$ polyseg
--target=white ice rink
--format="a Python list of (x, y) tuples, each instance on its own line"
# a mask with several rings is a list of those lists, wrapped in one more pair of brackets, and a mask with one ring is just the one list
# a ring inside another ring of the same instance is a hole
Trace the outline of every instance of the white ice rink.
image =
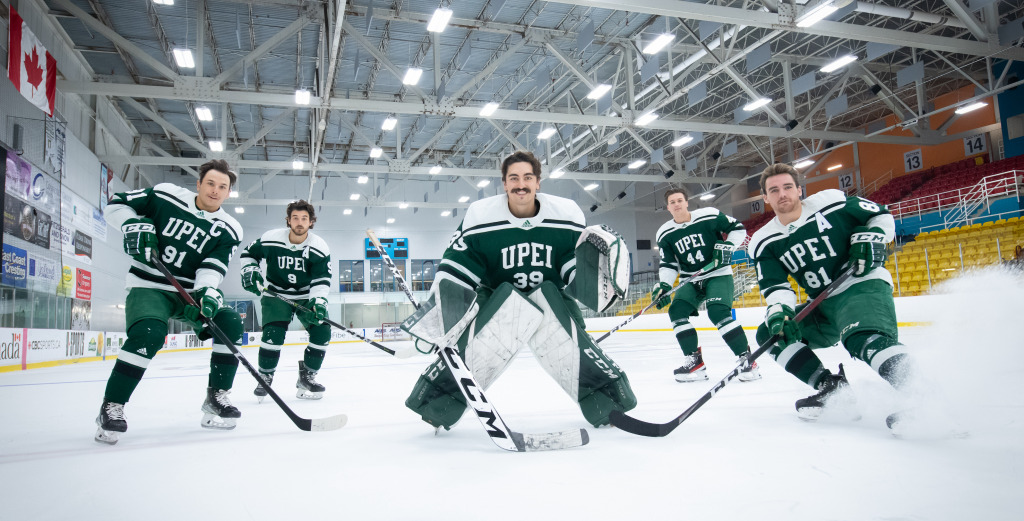
[[(528, 354), (522, 354), (487, 394), (511, 428), (528, 433), (588, 427), (592, 442), (584, 447), (553, 452), (508, 453), (495, 448), (472, 415), (439, 436), (402, 405), (428, 357), (396, 360), (360, 342), (332, 346), (318, 379), (329, 388), (322, 401), (299, 401), (292, 390), (302, 347), (284, 348), (274, 387), (301, 416), (315, 418), (346, 412), (350, 423), (341, 430), (323, 433), (300, 432), (271, 401), (257, 405), (252, 377), (240, 367), (232, 400), (244, 412), (237, 429), (225, 432), (199, 428), (210, 351), (166, 353), (156, 357), (126, 410), (129, 428), (115, 447), (93, 442), (94, 421), (113, 362), (96, 362), (0, 374), (0, 519), (9, 520), (400, 520), (692, 519), (753, 520), (1020, 520), (1024, 476), (1024, 386), (1021, 382), (1024, 287), (1007, 276), (989, 275), (957, 282), (935, 308), (932, 327), (904, 327), (901, 338), (919, 355), (920, 365), (939, 387), (928, 392), (970, 432), (969, 439), (894, 439), (882, 419), (899, 405), (893, 392), (873, 371), (835, 347), (817, 352), (830, 368), (844, 362), (863, 417), (860, 421), (828, 419), (808, 424), (797, 419), (792, 403), (811, 391), (767, 357), (760, 359), (762, 381), (731, 384), (665, 439), (648, 439), (610, 428), (590, 429), (575, 406)], [(679, 385), (671, 377), (681, 355), (670, 332), (618, 332), (606, 341), (606, 351), (626, 370), (640, 403), (632, 415), (663, 422), (684, 410), (734, 365), (733, 358), (715, 331), (699, 332), (712, 381)], [(630, 327), (668, 327), (666, 314), (636, 320)], [(256, 348), (242, 351), (255, 363)]]

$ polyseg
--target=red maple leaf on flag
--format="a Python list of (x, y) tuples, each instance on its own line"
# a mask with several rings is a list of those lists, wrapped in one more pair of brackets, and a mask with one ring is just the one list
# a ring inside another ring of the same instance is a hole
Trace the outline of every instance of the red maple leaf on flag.
[(26, 73), (26, 81), (30, 84), (37, 90), (43, 78), (43, 69), (39, 65), (39, 57), (34, 46), (30, 55), (26, 52), (24, 61)]

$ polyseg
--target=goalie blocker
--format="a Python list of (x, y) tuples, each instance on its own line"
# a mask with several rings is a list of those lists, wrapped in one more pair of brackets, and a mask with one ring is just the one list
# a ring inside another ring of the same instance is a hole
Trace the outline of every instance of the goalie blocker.
[[(476, 291), (449, 279), (440, 279), (427, 302), (401, 326), (420, 341), (441, 345), (455, 345), (485, 391), (504, 371), (522, 347), (529, 345), (541, 366), (579, 406), (586, 420), (595, 426), (607, 424), (611, 410), (627, 411), (635, 407), (636, 399), (625, 375), (615, 363), (604, 354), (585, 330), (582, 315), (576, 303), (551, 282), (546, 281), (524, 294), (505, 282), (493, 290), (482, 287)], [(459, 420), (468, 406), (442, 359), (438, 359), (428, 366), (416, 383), (405, 405), (434, 427), (449, 429)], [(609, 305), (624, 294), (625, 285), (621, 294), (613, 290), (605, 302)]]

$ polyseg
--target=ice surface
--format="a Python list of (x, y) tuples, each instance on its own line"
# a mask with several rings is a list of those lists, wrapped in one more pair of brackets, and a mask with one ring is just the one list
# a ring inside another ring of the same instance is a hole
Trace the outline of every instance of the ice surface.
[[(328, 388), (322, 401), (296, 400), (293, 389), (302, 347), (285, 347), (274, 387), (301, 416), (312, 418), (347, 413), (350, 423), (341, 430), (322, 433), (300, 432), (269, 399), (260, 406), (252, 393), (255, 381), (240, 367), (232, 400), (244, 413), (235, 431), (210, 431), (199, 427), (210, 352), (164, 353), (155, 359), (125, 412), (130, 426), (116, 447), (94, 443), (95, 418), (112, 362), (97, 362), (0, 374), (0, 518), (7, 520), (171, 520), (194, 519), (247, 520), (379, 519), (384, 520), (684, 519), (773, 520), (1017, 520), (1024, 481), (1024, 386), (1020, 378), (1024, 290), (1018, 279), (1002, 273), (980, 273), (948, 284), (926, 299), (931, 326), (902, 328), (901, 337), (916, 355), (929, 386), (920, 401), (935, 403), (971, 433), (969, 439), (894, 439), (885, 428), (884, 416), (904, 402), (865, 364), (853, 361), (839, 346), (817, 352), (830, 369), (843, 362), (862, 413), (861, 421), (831, 419), (809, 424), (797, 419), (792, 402), (812, 392), (768, 358), (759, 360), (763, 379), (752, 383), (733, 382), (665, 439), (640, 438), (611, 428), (591, 429), (575, 406), (527, 353), (523, 352), (487, 394), (512, 429), (529, 433), (588, 427), (592, 443), (579, 449), (537, 453), (507, 453), (494, 447), (473, 417), (466, 416), (452, 431), (437, 435), (402, 404), (428, 357), (395, 360), (360, 342), (332, 346), (317, 379)], [(631, 414), (662, 422), (680, 413), (734, 366), (734, 358), (715, 331), (699, 332), (711, 381), (680, 385), (671, 377), (682, 356), (670, 333), (618, 331), (605, 342), (607, 352), (625, 369), (641, 404)], [(629, 329), (669, 328), (666, 314), (634, 320)], [(255, 362), (256, 348), (242, 352)]]

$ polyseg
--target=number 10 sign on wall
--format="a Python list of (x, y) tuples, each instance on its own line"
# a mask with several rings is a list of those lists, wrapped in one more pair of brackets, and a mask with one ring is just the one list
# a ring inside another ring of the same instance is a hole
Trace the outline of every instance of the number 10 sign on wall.
[(923, 165), (921, 148), (904, 153), (904, 162), (905, 172), (910, 172), (920, 170)]

